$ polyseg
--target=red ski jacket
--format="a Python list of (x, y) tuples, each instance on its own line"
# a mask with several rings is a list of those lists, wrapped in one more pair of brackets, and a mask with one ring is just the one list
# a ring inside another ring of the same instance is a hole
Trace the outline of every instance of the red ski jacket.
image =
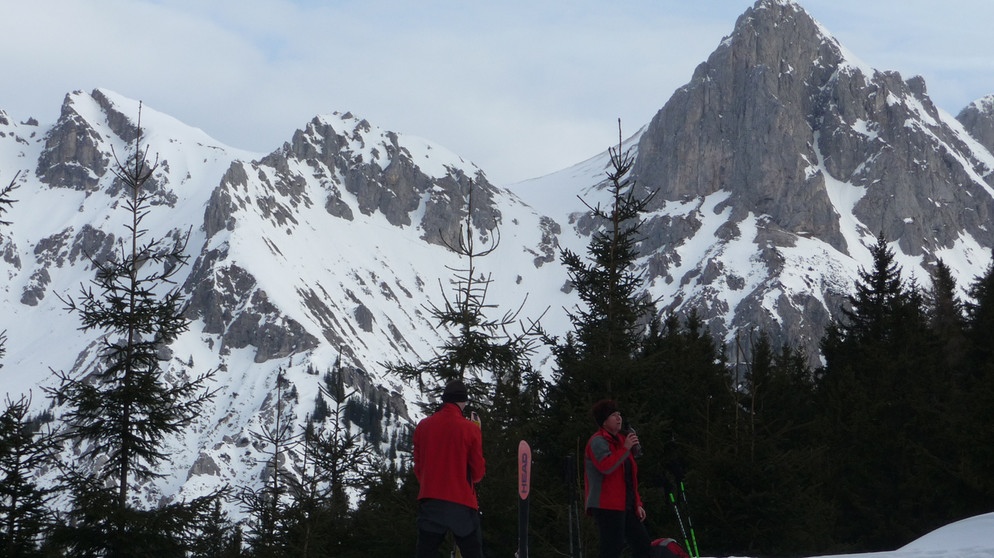
[(478, 510), (478, 503), (474, 485), (482, 479), (485, 473), (485, 463), (482, 450), (482, 436), (480, 427), (463, 416), (460, 407), (453, 403), (446, 403), (437, 411), (420, 422), (416, 428), (413, 437), (414, 471), (420, 486), (418, 499), (436, 499), (455, 502)]
[(624, 438), (619, 435), (613, 435), (605, 429), (601, 428), (590, 437), (585, 450), (585, 507), (588, 512), (591, 508), (624, 511), (626, 502), (625, 461), (629, 462), (631, 466), (636, 509), (643, 505), (638, 490), (637, 464), (630, 451), (624, 447)]

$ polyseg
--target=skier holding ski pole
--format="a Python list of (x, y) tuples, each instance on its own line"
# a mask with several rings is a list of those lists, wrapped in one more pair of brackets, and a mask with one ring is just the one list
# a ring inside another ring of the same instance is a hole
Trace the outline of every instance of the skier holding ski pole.
[(600, 558), (618, 558), (621, 554), (626, 540), (634, 558), (648, 558), (650, 551), (650, 538), (643, 522), (647, 516), (638, 491), (637, 473), (638, 469), (634, 456), (639, 447), (639, 439), (633, 431), (622, 435), (622, 417), (617, 405), (613, 400), (604, 399), (598, 402), (592, 407), (592, 414), (599, 429), (589, 439), (585, 452), (585, 482), (586, 512), (594, 517), (600, 537)]

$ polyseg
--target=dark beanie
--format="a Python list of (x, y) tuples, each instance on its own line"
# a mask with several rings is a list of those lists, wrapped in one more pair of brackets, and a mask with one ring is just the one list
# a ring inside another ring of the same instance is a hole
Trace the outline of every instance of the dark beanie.
[(594, 404), (591, 411), (594, 419), (598, 427), (602, 426), (605, 420), (614, 413), (620, 411), (617, 405), (613, 400), (607, 399), (603, 399)]
[(455, 403), (468, 401), (468, 393), (465, 384), (460, 380), (450, 380), (445, 387), (442, 396), (442, 401), (445, 403)]

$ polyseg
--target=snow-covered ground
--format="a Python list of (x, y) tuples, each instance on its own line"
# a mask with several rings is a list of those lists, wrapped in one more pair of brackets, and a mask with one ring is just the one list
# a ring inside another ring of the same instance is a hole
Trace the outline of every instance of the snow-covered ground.
[(969, 518), (938, 529), (922, 537), (894, 552), (881, 554), (886, 556), (906, 558), (917, 557), (924, 557), (955, 556), (965, 558), (994, 556), (994, 512), (983, 515)]
[(827, 556), (821, 558), (840, 558), (844, 556), (850, 558), (994, 558), (994, 513), (989, 513), (956, 522), (936, 530), (895, 551)]

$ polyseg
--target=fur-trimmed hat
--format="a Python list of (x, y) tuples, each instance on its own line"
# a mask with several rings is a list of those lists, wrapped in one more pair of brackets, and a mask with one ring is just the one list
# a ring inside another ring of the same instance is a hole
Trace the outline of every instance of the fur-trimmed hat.
[(602, 426), (605, 421), (613, 414), (619, 411), (619, 409), (615, 401), (608, 399), (603, 399), (594, 404), (591, 411), (593, 417), (598, 427)]
[(448, 382), (445, 387), (442, 396), (442, 401), (445, 403), (455, 403), (468, 401), (468, 392), (464, 383), (460, 380), (456, 379)]

